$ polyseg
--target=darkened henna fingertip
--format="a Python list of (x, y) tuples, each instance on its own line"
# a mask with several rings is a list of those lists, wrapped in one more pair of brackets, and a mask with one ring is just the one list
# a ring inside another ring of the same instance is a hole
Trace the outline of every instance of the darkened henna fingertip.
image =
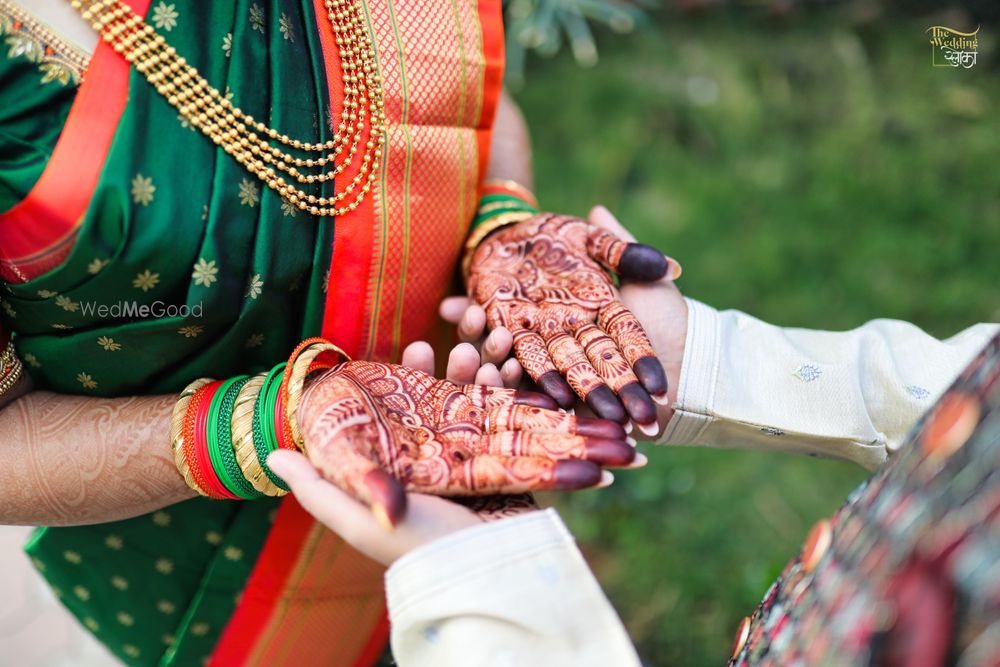
[(591, 461), (573, 460), (562, 460), (557, 462), (553, 468), (553, 488), (559, 490), (576, 490), (591, 487), (601, 482), (602, 472), (601, 467)]
[(636, 450), (623, 440), (600, 438), (588, 438), (585, 444), (586, 460), (605, 466), (625, 466), (631, 463), (635, 458)]
[(622, 277), (639, 281), (655, 281), (665, 277), (670, 264), (661, 252), (648, 245), (631, 242), (622, 254), (618, 272)]
[(584, 402), (598, 417), (620, 423), (625, 423), (627, 415), (624, 407), (621, 402), (611, 389), (606, 385), (601, 385), (590, 391)]
[(637, 360), (633, 366), (633, 370), (645, 389), (654, 397), (654, 400), (666, 395), (668, 390), (668, 383), (666, 374), (661, 363), (656, 357), (646, 356)]
[(543, 393), (531, 391), (517, 390), (514, 397), (514, 404), (540, 408), (551, 410), (555, 410), (559, 407), (555, 400)]
[(538, 378), (537, 384), (545, 393), (555, 400), (559, 407), (566, 409), (571, 408), (575, 402), (576, 396), (566, 379), (557, 371), (548, 371)]
[(656, 407), (649, 393), (637, 382), (633, 382), (621, 388), (619, 392), (619, 397), (623, 403), (628, 414), (634, 422), (644, 424), (655, 423), (657, 416)]
[(401, 484), (387, 472), (380, 469), (369, 471), (365, 476), (363, 482), (369, 494), (372, 510), (380, 524), (387, 529), (393, 529), (405, 516), (407, 505), (407, 500), (405, 492)]
[(624, 439), (626, 435), (624, 427), (619, 423), (606, 419), (583, 417), (577, 417), (575, 424), (575, 433), (582, 436), (591, 437), (617, 439)]

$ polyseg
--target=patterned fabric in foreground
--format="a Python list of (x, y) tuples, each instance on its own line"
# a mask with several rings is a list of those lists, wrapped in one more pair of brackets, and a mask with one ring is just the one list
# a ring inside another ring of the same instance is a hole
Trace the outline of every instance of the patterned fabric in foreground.
[(745, 620), (738, 632), (731, 664), (738, 665), (933, 665), (956, 664), (965, 667), (986, 667), (1000, 664), (1000, 391), (1000, 339), (993, 339), (919, 424), (895, 459), (854, 493), (842, 509), (829, 521), (822, 521), (812, 530), (799, 557), (788, 565), (750, 620)]

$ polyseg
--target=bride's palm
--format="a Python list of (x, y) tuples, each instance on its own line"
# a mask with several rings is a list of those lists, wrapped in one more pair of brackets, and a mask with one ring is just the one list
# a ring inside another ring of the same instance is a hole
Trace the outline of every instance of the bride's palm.
[(513, 349), (518, 360), (531, 377), (564, 408), (572, 406), (575, 392), (597, 415), (623, 423), (627, 416), (642, 425), (655, 423), (656, 411), (650, 393), (661, 401), (667, 390), (665, 374), (641, 325), (622, 303), (608, 271), (637, 280), (659, 280), (669, 268), (663, 255), (651, 247), (625, 241), (579, 218), (544, 213), (494, 232), (482, 242), (473, 256), (469, 280), (469, 295), (485, 309), (489, 328), (506, 327), (513, 335)]
[(620, 425), (605, 420), (577, 418), (554, 410), (554, 403), (543, 395), (475, 385), (460, 386), (402, 366), (372, 362), (345, 362), (309, 385), (299, 412), (308, 458), (332, 483), (376, 509), (391, 523), (396, 523), (405, 511), (405, 490), (445, 496), (478, 496), (519, 493), (543, 489), (577, 489), (596, 485), (601, 479), (600, 465), (628, 465), (635, 455)]

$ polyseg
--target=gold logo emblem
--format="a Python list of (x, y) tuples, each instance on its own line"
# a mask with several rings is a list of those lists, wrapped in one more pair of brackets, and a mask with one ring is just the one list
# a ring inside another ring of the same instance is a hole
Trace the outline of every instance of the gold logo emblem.
[(978, 38), (979, 26), (972, 32), (962, 32), (952, 28), (941, 26), (932, 26), (925, 31), (930, 33), (930, 43), (932, 47), (932, 67), (961, 67), (969, 69), (976, 64), (978, 53)]

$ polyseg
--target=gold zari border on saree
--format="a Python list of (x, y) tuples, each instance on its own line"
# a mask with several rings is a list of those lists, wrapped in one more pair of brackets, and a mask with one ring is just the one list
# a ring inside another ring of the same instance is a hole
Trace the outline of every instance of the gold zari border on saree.
[(79, 85), (83, 73), (89, 63), (90, 55), (63, 39), (53, 30), (45, 25), (9, 0), (0, 0), (0, 35), (6, 36), (5, 43), (9, 58), (22, 57), (37, 64), (42, 75), (40, 83), (45, 84), (55, 81), (63, 85)]

